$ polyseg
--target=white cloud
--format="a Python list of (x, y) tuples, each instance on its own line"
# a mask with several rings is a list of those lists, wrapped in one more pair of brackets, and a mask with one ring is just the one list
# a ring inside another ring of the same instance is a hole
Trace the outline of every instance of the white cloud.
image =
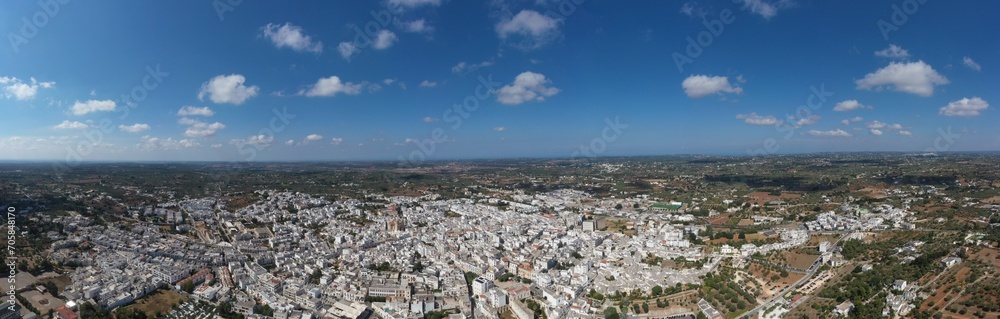
[(71, 122), (67, 120), (64, 120), (63, 122), (53, 127), (56, 129), (66, 130), (69, 129), (86, 129), (90, 127), (89, 125), (81, 122), (75, 121)]
[(883, 135), (883, 132), (881, 130), (877, 129), (870, 129), (870, 132), (872, 135), (879, 136)]
[(360, 49), (352, 42), (342, 42), (337, 46), (338, 51), (343, 58), (349, 60), (351, 56), (356, 55), (354, 54), (360, 53)]
[(119, 129), (125, 132), (132, 133), (138, 133), (146, 131), (150, 129), (151, 128), (148, 124), (140, 123), (135, 123), (137, 124), (129, 125), (130, 126), (123, 125), (119, 125)]
[(901, 59), (908, 58), (910, 55), (908, 51), (892, 43), (888, 48), (875, 52), (875, 56), (884, 57), (895, 59)]
[(851, 137), (851, 134), (841, 129), (834, 130), (825, 131), (811, 130), (806, 133), (811, 136), (826, 137)]
[(739, 119), (743, 119), (745, 123), (753, 125), (776, 125), (781, 123), (777, 118), (771, 115), (762, 116), (755, 113), (751, 113), (749, 114), (740, 114), (735, 117)]
[(259, 135), (250, 136), (248, 139), (234, 139), (230, 140), (230, 144), (239, 145), (253, 145), (265, 147), (269, 146), (273, 143), (275, 138), (272, 136), (261, 134)]
[(980, 72), (981, 70), (981, 66), (972, 59), (969, 57), (963, 57), (963, 64), (967, 67), (975, 71)]
[(856, 100), (846, 100), (836, 104), (833, 110), (843, 112), (851, 111), (859, 109), (868, 108), (873, 108), (870, 106), (864, 105), (860, 103)]
[(89, 100), (85, 102), (75, 101), (71, 108), (74, 115), (83, 115), (95, 112), (107, 112), (115, 110), (116, 106), (115, 102), (111, 100)]
[(210, 137), (216, 135), (216, 133), (226, 127), (224, 124), (217, 122), (211, 124), (184, 117), (179, 120), (178, 123), (183, 125), (187, 125), (188, 127), (183, 135), (190, 137)]
[(503, 132), (506, 131), (507, 128), (503, 126), (497, 126), (499, 127), (495, 127), (494, 126), (493, 131), (499, 132)]
[(502, 87), (496, 92), (498, 101), (503, 104), (508, 105), (518, 105), (530, 101), (544, 101), (546, 97), (550, 97), (560, 92), (559, 88), (551, 87), (547, 87), (551, 82), (543, 74), (527, 71), (516, 76), (513, 83)]
[(945, 106), (940, 108), (939, 113), (941, 115), (952, 117), (974, 117), (980, 115), (980, 111), (987, 109), (989, 106), (988, 102), (978, 97), (974, 97), (972, 98), (965, 98), (952, 102)]
[(426, 80), (423, 80), (419, 85), (419, 87), (430, 88), (432, 88), (438, 86), (438, 84), (439, 83)]
[(766, 19), (770, 19), (777, 15), (779, 10), (785, 8), (792, 6), (794, 3), (790, 0), (776, 0), (772, 1), (766, 0), (734, 0), (733, 2), (738, 4), (742, 2), (744, 9), (750, 10), (750, 12), (757, 14)]
[(299, 94), (311, 97), (326, 96), (334, 96), (338, 94), (355, 95), (360, 94), (363, 85), (350, 82), (344, 82), (337, 76), (331, 76), (329, 77), (320, 79), (307, 90), (300, 91)]
[(307, 136), (306, 136), (305, 140), (308, 141), (317, 141), (322, 140), (325, 138), (321, 135), (315, 134), (311, 134)]
[(810, 115), (809, 117), (801, 118), (797, 120), (794, 126), (794, 127), (799, 128), (800, 128), (807, 125), (811, 125), (817, 123), (820, 119), (821, 117), (817, 115)]
[(407, 32), (416, 33), (428, 33), (433, 32), (434, 28), (430, 26), (426, 23), (425, 19), (419, 19), (414, 21), (404, 22), (399, 22), (398, 24), (401, 29)]
[(440, 120), (439, 118), (429, 117), (424, 117), (423, 120), (426, 123), (430, 123), (439, 122)]
[(203, 116), (207, 117), (212, 116), (215, 114), (209, 107), (204, 107), (184, 106), (178, 111), (177, 115), (182, 116)]
[(197, 148), (201, 147), (200, 143), (194, 140), (189, 139), (175, 140), (171, 138), (163, 139), (146, 135), (140, 138), (140, 143), (135, 146), (139, 149), (148, 151), (155, 150), (176, 150), (184, 148)]
[(373, 48), (380, 50), (386, 49), (392, 46), (396, 42), (398, 41), (398, 36), (394, 33), (386, 29), (382, 29), (377, 33), (375, 38), (373, 41)]
[(892, 62), (887, 66), (872, 73), (867, 74), (864, 79), (856, 80), (857, 88), (868, 90), (874, 89), (881, 90), (886, 86), (891, 86), (894, 90), (921, 96), (929, 96), (933, 95), (935, 85), (941, 85), (948, 84), (949, 80), (941, 75), (930, 66), (922, 61), (903, 63)]
[(686, 94), (692, 98), (700, 98), (705, 96), (724, 92), (729, 93), (742, 94), (742, 87), (734, 86), (729, 82), (728, 77), (723, 76), (691, 75), (682, 82), (682, 86)]
[(441, 4), (441, 0), (389, 0), (390, 7), (395, 7), (414, 8), (426, 5), (434, 6), (438, 6)]
[(330, 138), (331, 142), (330, 144), (337, 145), (341, 145), (339, 144), (343, 143), (343, 138), (332, 137)]
[(37, 94), (39, 88), (52, 88), (55, 86), (55, 82), (39, 82), (33, 77), (30, 78), (28, 84), (15, 77), (0, 77), (0, 84), (4, 93), (4, 97), (8, 99), (12, 98), (23, 101), (33, 99)]
[(887, 127), (890, 130), (900, 130), (902, 129), (902, 125), (900, 124), (892, 124)]
[(542, 47), (558, 37), (560, 33), (558, 29), (562, 21), (548, 16), (543, 15), (533, 10), (523, 10), (511, 18), (505, 19), (498, 23), (495, 28), (497, 33), (500, 38), (506, 40), (510, 38), (514, 35), (522, 37), (525, 39), (517, 45), (523, 49), (534, 49)]
[(485, 67), (491, 66), (495, 63), (491, 60), (487, 60), (479, 63), (469, 63), (463, 62), (465, 61), (460, 62), (451, 69), (453, 73), (461, 73), (472, 72), (480, 68)]
[(285, 23), (284, 25), (272, 24), (268, 24), (262, 28), (262, 35), (270, 40), (277, 48), (287, 47), (299, 52), (306, 51), (316, 53), (321, 53), (323, 49), (322, 42), (318, 41), (313, 41), (310, 36), (305, 35), (301, 27)]
[(237, 74), (231, 74), (229, 75), (219, 75), (204, 83), (199, 91), (198, 98), (202, 101), (207, 94), (211, 101), (217, 104), (226, 103), (239, 105), (258, 94), (259, 90), (259, 86), (248, 86), (244, 85), (246, 79), (243, 75)]
[(912, 133), (909, 131), (904, 130), (900, 130), (898, 133), (899, 135), (906, 136), (912, 136)]
[(284, 144), (290, 146), (294, 146), (296, 142), (293, 140), (289, 140), (284, 143)]
[(858, 122), (863, 121), (863, 118), (861, 117), (853, 117), (855, 118), (845, 119), (840, 122), (845, 125), (848, 125), (853, 122)]
[(871, 129), (879, 129), (884, 128), (888, 125), (884, 123), (879, 121), (873, 121), (868, 123), (867, 122), (866, 126)]

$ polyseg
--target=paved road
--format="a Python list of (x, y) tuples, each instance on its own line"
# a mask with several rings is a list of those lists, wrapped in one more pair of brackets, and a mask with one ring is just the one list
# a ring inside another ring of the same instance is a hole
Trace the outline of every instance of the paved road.
[[(822, 258), (819, 258), (810, 266), (805, 276), (792, 285), (784, 289), (764, 303), (737, 317), (736, 319), (743, 319), (760, 311), (770, 307), (779, 300), (782, 300), (785, 294), (796, 289), (815, 275), (822, 262)], [(854, 232), (849, 232), (845, 234), (834, 243), (834, 248), (842, 241), (849, 237)]]

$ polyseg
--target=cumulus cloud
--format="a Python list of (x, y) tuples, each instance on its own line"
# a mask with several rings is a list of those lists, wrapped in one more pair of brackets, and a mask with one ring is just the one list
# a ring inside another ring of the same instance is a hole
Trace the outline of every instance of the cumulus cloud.
[(863, 118), (861, 117), (853, 117), (855, 118), (845, 119), (840, 122), (845, 125), (848, 125), (853, 122), (858, 122), (863, 121)]
[(253, 145), (263, 147), (267, 147), (273, 144), (275, 138), (272, 136), (262, 134), (251, 136), (246, 139), (234, 139), (230, 140), (230, 144), (237, 145)]
[(84, 102), (76, 101), (74, 103), (71, 107), (71, 110), (74, 115), (83, 115), (95, 112), (105, 112), (114, 111), (117, 105), (114, 101), (110, 100), (89, 100)]
[(140, 123), (135, 123), (137, 124), (129, 125), (119, 125), (119, 129), (125, 132), (132, 133), (138, 133), (142, 132), (147, 131), (151, 128), (148, 124)]
[(820, 137), (851, 137), (851, 134), (841, 129), (837, 129), (835, 130), (824, 131), (812, 130), (806, 132), (808, 135)]
[(870, 106), (864, 105), (856, 100), (846, 100), (836, 104), (833, 110), (843, 112), (851, 111), (859, 109), (868, 108), (873, 108)]
[(909, 131), (904, 130), (900, 130), (898, 133), (899, 135), (904, 136), (912, 136), (912, 133)]
[(215, 114), (209, 107), (204, 107), (184, 106), (178, 111), (177, 115), (182, 116), (203, 116), (207, 117), (212, 116)]
[(316, 53), (321, 53), (323, 49), (322, 42), (318, 41), (313, 41), (310, 36), (305, 35), (301, 27), (285, 23), (284, 25), (272, 24), (262, 27), (262, 35), (271, 41), (277, 48), (281, 48), (285, 47), (290, 48), (295, 51), (303, 52), (304, 51)]
[(317, 141), (322, 140), (325, 138), (321, 135), (315, 134), (311, 134), (307, 136), (306, 136), (305, 140), (308, 141)]
[(929, 65), (920, 60), (916, 62), (902, 63), (892, 62), (887, 66), (867, 75), (862, 79), (856, 80), (857, 88), (860, 89), (870, 90), (874, 89), (880, 91), (886, 87), (890, 87), (894, 90), (926, 97), (933, 95), (935, 85), (941, 85), (948, 84), (949, 80), (937, 72)]
[(795, 3), (790, 0), (776, 0), (772, 1), (768, 0), (734, 0), (734, 3), (742, 4), (744, 9), (748, 10), (753, 13), (757, 14), (768, 20), (776, 16), (779, 10), (792, 6)]
[(491, 66), (495, 63), (491, 60), (487, 60), (479, 63), (469, 63), (463, 62), (465, 61), (460, 62), (451, 69), (453, 73), (463, 73), (472, 72), (480, 68)]
[(732, 85), (726, 76), (690, 75), (682, 83), (682, 87), (687, 95), (692, 98), (700, 98), (708, 95), (715, 94), (728, 93), (741, 94), (743, 90), (741, 87)]
[(970, 69), (979, 72), (981, 71), (981, 66), (972, 59), (969, 57), (963, 57), (963, 64)]
[(185, 117), (179, 120), (178, 123), (182, 125), (187, 125), (188, 127), (185, 132), (184, 135), (188, 137), (210, 137), (216, 135), (218, 131), (222, 130), (226, 127), (224, 124), (217, 122), (211, 124)]
[(908, 51), (895, 44), (891, 44), (888, 48), (879, 51), (875, 51), (875, 56), (884, 57), (894, 59), (901, 59), (908, 58), (910, 55)]
[(794, 127), (799, 128), (800, 128), (807, 125), (811, 125), (817, 123), (820, 119), (821, 117), (817, 115), (812, 115), (803, 118), (799, 118), (795, 123)]
[(561, 92), (558, 88), (547, 86), (552, 83), (543, 74), (527, 71), (516, 76), (513, 83), (502, 87), (496, 92), (498, 101), (503, 104), (508, 105), (518, 105), (530, 101), (544, 101), (546, 97), (550, 97)]
[(497, 126), (499, 127), (495, 127), (494, 126), (493, 131), (499, 132), (503, 132), (506, 131), (507, 128), (503, 126)]
[(877, 129), (870, 129), (870, 132), (872, 135), (879, 136), (883, 135), (883, 132), (881, 130)]
[(398, 41), (398, 36), (394, 33), (386, 29), (382, 29), (377, 33), (375, 38), (373, 41), (373, 48), (380, 50), (386, 49), (390, 47)]
[(504, 19), (494, 27), (499, 37), (504, 40), (514, 40), (514, 45), (522, 49), (536, 49), (541, 47), (556, 39), (560, 35), (559, 27), (562, 21), (539, 13), (539, 12), (531, 10), (523, 10), (512, 17)]
[(344, 82), (337, 76), (331, 76), (329, 77), (320, 79), (307, 90), (300, 91), (299, 94), (311, 97), (321, 97), (334, 96), (338, 94), (355, 95), (360, 94), (363, 84), (348, 82)]
[[(330, 140), (332, 145), (339, 145), (343, 143), (343, 138), (333, 137), (331, 137)], [(361, 145), (360, 143), (359, 145)]]
[(23, 101), (33, 99), (37, 94), (39, 88), (52, 88), (55, 86), (55, 82), (39, 82), (32, 76), (27, 83), (15, 77), (8, 77), (0, 77), (0, 88), (1, 86), (5, 98), (9, 99), (12, 98)]
[(980, 115), (980, 111), (987, 109), (989, 106), (988, 102), (978, 97), (974, 97), (972, 98), (965, 98), (952, 102), (945, 106), (940, 108), (939, 113), (940, 115), (952, 117), (974, 117)]
[(427, 80), (423, 80), (419, 85), (419, 87), (428, 88), (432, 88), (438, 86), (438, 83), (436, 82), (431, 81)]
[(338, 45), (337, 49), (340, 55), (346, 60), (350, 60), (350, 57), (360, 52), (360, 50), (354, 43), (350, 42), (342, 42)]
[(879, 129), (884, 128), (888, 125), (887, 124), (879, 121), (872, 121), (868, 123), (867, 124), (866, 126), (871, 129)]
[(156, 150), (178, 150), (184, 148), (197, 148), (201, 147), (200, 143), (194, 140), (189, 139), (175, 140), (172, 138), (163, 139), (147, 135), (140, 137), (140, 143), (136, 145), (137, 149), (149, 151)]
[(429, 123), (439, 122), (440, 120), (439, 118), (429, 117), (424, 117), (422, 122)]
[(399, 22), (398, 25), (401, 29), (407, 32), (416, 33), (428, 33), (433, 32), (434, 28), (426, 23), (425, 19), (419, 19), (414, 21), (404, 22)]
[(237, 74), (232, 74), (228, 75), (219, 75), (204, 83), (201, 88), (198, 95), (199, 100), (203, 100), (206, 94), (211, 101), (217, 104), (227, 103), (235, 105), (239, 105), (243, 103), (247, 100), (257, 95), (259, 91), (259, 87), (254, 85), (250, 86), (244, 85), (246, 79), (243, 75)]
[(64, 130), (77, 129), (86, 129), (90, 127), (88, 124), (76, 121), (71, 122), (67, 120), (64, 120), (63, 122), (53, 127), (56, 129)]
[(390, 7), (414, 8), (422, 6), (438, 6), (441, 4), (441, 0), (389, 0)]
[(736, 118), (744, 120), (745, 123), (753, 125), (768, 125), (766, 126), (775, 125), (781, 123), (775, 116), (769, 115), (764, 116), (753, 113), (748, 114), (741, 114), (736, 116)]

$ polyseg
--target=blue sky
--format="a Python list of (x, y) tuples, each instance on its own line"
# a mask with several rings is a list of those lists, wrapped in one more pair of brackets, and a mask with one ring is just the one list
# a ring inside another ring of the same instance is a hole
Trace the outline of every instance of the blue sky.
[(7, 2), (0, 5), (0, 27), (8, 40), (0, 46), (0, 159), (91, 161), (116, 160), (406, 160), (507, 157), (551, 157), (676, 154), (753, 154), (837, 151), (963, 151), (1000, 149), (997, 112), (1000, 56), (1000, 34), (994, 23), (1000, 4), (989, 1), (865, 1), (751, 0), (717, 1), (496, 0), (490, 1), (424, 0), (349, 1), (296, 3), (227, 0), (181, 2), (124, 1), (93, 3), (47, 0)]

